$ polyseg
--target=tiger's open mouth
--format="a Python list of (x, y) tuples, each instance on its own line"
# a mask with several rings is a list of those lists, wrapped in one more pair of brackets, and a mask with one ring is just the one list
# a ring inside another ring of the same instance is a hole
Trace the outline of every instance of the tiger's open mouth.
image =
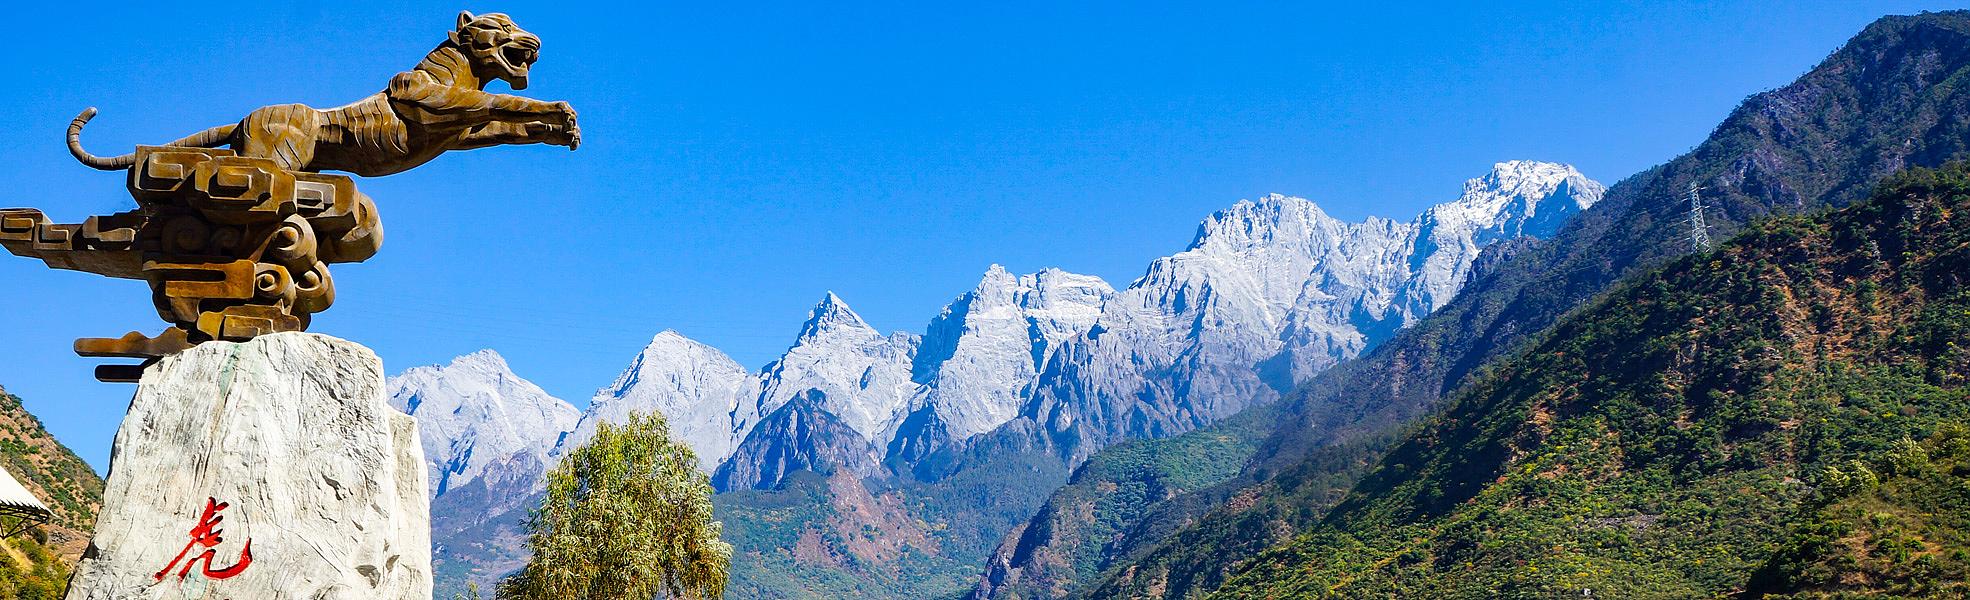
[(540, 45), (538, 38), (524, 34), (514, 37), (500, 46), (494, 55), (504, 73), (500, 76), (515, 90), (526, 89), (528, 75), (531, 65), (538, 60)]
[(537, 61), (539, 53), (537, 48), (532, 48), (514, 45), (509, 45), (501, 51), (503, 60), (510, 66), (525, 68)]

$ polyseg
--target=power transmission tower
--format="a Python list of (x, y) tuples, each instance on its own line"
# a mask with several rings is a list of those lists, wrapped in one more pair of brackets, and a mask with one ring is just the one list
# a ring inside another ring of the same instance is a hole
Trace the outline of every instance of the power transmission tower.
[(1699, 187), (1695, 182), (1691, 182), (1688, 189), (1689, 207), (1689, 220), (1691, 229), (1690, 236), (1691, 245), (1695, 251), (1706, 252), (1712, 249), (1712, 244), (1708, 232), (1708, 228), (1704, 216), (1704, 210), (1699, 193)]

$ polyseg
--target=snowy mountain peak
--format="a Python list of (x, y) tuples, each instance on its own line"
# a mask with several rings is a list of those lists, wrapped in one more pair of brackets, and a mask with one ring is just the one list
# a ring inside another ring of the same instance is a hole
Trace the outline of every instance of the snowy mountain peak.
[(475, 352), (457, 357), (451, 363), (451, 367), (457, 367), (471, 365), (481, 365), (502, 370), (510, 370), (504, 357), (492, 349), (483, 349)]
[[(1465, 185), (1465, 196), (1484, 190), (1511, 196), (1549, 196), (1558, 184), (1570, 180), (1577, 182), (1589, 180), (1575, 168), (1567, 164), (1528, 160), (1510, 160), (1494, 164), (1492, 169), (1484, 176), (1467, 181)], [(1599, 200), (1598, 194), (1590, 198), (1575, 198), (1578, 208), (1587, 208)]]
[(665, 329), (652, 337), (651, 346), (662, 346), (686, 344), (699, 344), (695, 341), (672, 329)]
[(704, 364), (719, 364), (732, 362), (722, 351), (685, 336), (671, 329), (667, 329), (655, 335), (633, 360), (629, 368), (619, 375), (615, 382), (599, 391), (592, 403), (605, 403), (614, 398), (624, 397), (648, 375), (672, 374), (682, 370), (688, 370)]
[(871, 327), (838, 296), (830, 290), (810, 312), (807, 320), (803, 325), (798, 337), (803, 340), (824, 336), (836, 332), (852, 332), (859, 335), (875, 336), (879, 334)]
[(1069, 272), (1056, 267), (1047, 267), (1035, 273), (1021, 277), (1034, 281), (1037, 288), (1060, 287), (1071, 287), (1075, 288), (1090, 287), (1112, 289), (1106, 281), (1097, 276)]
[(1459, 199), (1432, 207), (1420, 218), (1425, 224), (1456, 229), (1458, 233), (1475, 232), (1493, 237), (1513, 237), (1521, 235), (1550, 236), (1574, 213), (1589, 208), (1605, 194), (1604, 186), (1587, 178), (1570, 165), (1538, 161), (1514, 160), (1497, 163), (1488, 174), (1467, 181)]
[(1497, 163), (1487, 175), (1467, 181), (1459, 198), (1427, 209), (1416, 221), (1417, 234), (1409, 262), (1413, 277), (1401, 294), (1405, 321), (1412, 321), (1448, 302), (1463, 285), (1481, 248), (1497, 240), (1526, 236), (1545, 238), (1557, 233), (1574, 214), (1592, 207), (1605, 193), (1605, 187), (1566, 164), (1518, 160)]
[(674, 437), (692, 447), (706, 473), (729, 455), (744, 427), (749, 426), (756, 416), (750, 409), (758, 391), (758, 382), (747, 369), (717, 349), (668, 329), (654, 336), (612, 384), (597, 391), (587, 411), (554, 453), (563, 454), (590, 440), (600, 422), (624, 423), (630, 413), (661, 414), (669, 423)]
[[(999, 264), (991, 264), (984, 273), (975, 287), (958, 301), (965, 304), (977, 304), (981, 303), (1006, 305), (1011, 303), (1013, 294), (1016, 294), (1021, 285), (1021, 278), (1013, 274)], [(968, 303), (965, 298), (971, 298)], [(947, 306), (948, 311), (952, 306)]]
[(1032, 342), (1036, 366), (1042, 366), (1046, 355), (1065, 341), (1088, 331), (1100, 315), (1104, 305), (1115, 293), (1115, 289), (1099, 277), (1068, 272), (1057, 268), (1047, 268), (1037, 273), (1021, 276), (1017, 302), (1037, 337)]
[(546, 453), (562, 434), (572, 429), (580, 413), (572, 405), (550, 395), (536, 385), (514, 374), (503, 357), (488, 349), (453, 359), (448, 365), (411, 368), (388, 382), (392, 405), (418, 419), (426, 457), (431, 463), (431, 488), (436, 496), (483, 478), (495, 479), (484, 484), (494, 487), (545, 463)]
[(903, 441), (891, 444), (891, 450), (908, 457), (949, 442), (963, 441), (1014, 419), (1028, 389), (1055, 348), (1090, 329), (1114, 290), (1101, 278), (1050, 268), (1027, 275), (1014, 275), (997, 263), (987, 268), (976, 287), (953, 300), (927, 327), (912, 369), (913, 380), (922, 385), (910, 405), (917, 411), (896, 435)]
[(830, 291), (813, 310), (792, 347), (759, 375), (761, 389), (756, 414), (762, 416), (771, 414), (792, 398), (809, 390), (820, 390), (824, 399), (822, 409), (831, 412), (870, 441), (885, 437), (903, 417), (915, 386), (910, 376), (920, 337), (900, 332), (885, 336), (873, 329), (842, 300)]
[(1322, 232), (1331, 232), (1341, 225), (1340, 221), (1328, 215), (1315, 203), (1308, 199), (1274, 193), (1255, 200), (1241, 200), (1229, 208), (1215, 213), (1202, 223), (1189, 249), (1236, 253), (1282, 244), (1297, 245)]
[(455, 357), (444, 366), (418, 367), (408, 370), (398, 377), (408, 376), (412, 373), (437, 372), (453, 378), (467, 376), (490, 382), (519, 378), (512, 371), (510, 366), (502, 355), (491, 349), (483, 349), (475, 352)]
[[(651, 341), (639, 352), (632, 365), (631, 371), (638, 371), (651, 368), (666, 368), (681, 362), (718, 362), (726, 359), (722, 351), (670, 329), (666, 329), (652, 337)], [(623, 387), (623, 382), (619, 381), (606, 389), (615, 389)]]

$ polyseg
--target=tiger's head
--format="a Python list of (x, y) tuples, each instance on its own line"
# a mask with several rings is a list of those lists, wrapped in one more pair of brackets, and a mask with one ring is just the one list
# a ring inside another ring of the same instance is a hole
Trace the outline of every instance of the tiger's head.
[(457, 27), (451, 34), (452, 40), (471, 62), (472, 68), (481, 81), (496, 79), (504, 81), (515, 91), (527, 88), (529, 67), (538, 59), (541, 44), (540, 37), (519, 28), (506, 14), (492, 13), (476, 16), (469, 12), (460, 12)]

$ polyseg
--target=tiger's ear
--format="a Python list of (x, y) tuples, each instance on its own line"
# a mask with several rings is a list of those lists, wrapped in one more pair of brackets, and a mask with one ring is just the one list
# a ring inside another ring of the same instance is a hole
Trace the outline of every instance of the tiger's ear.
[(462, 29), (476, 17), (468, 11), (461, 11), (458, 16), (457, 27)]

